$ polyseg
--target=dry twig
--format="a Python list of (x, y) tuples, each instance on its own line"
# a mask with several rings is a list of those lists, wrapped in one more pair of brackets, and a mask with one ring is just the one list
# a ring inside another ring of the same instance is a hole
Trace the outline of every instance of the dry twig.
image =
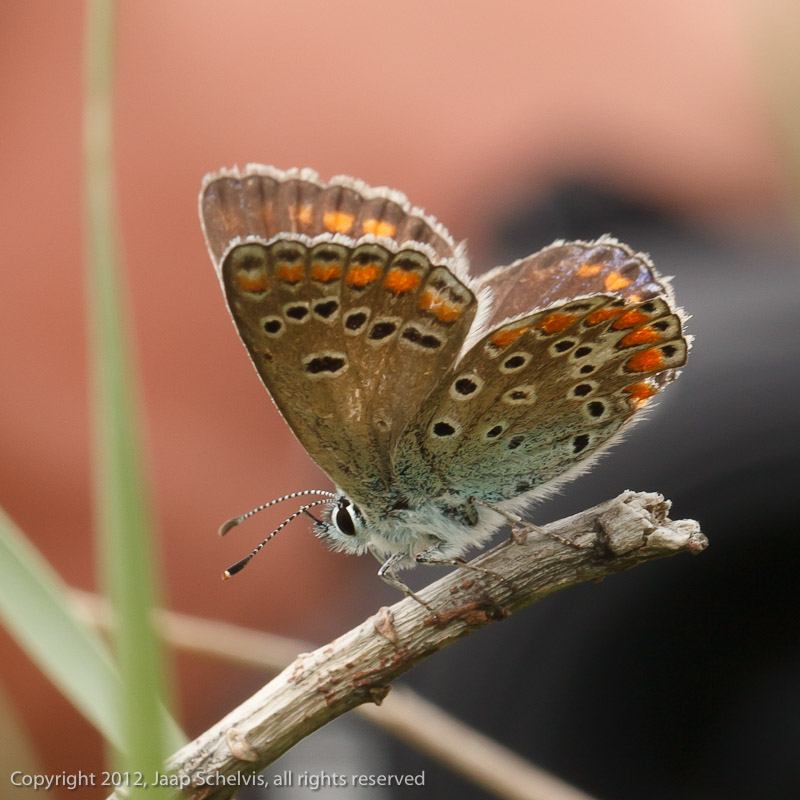
[[(524, 545), (511, 542), (499, 545), (470, 563), (487, 572), (458, 569), (418, 593), (437, 613), (433, 615), (409, 597), (385, 609), (326, 646), (300, 656), (276, 678), (171, 758), (167, 766), (189, 784), (181, 796), (199, 800), (231, 798), (249, 776), (265, 768), (304, 737), (346, 711), (366, 702), (380, 704), (395, 679), (438, 650), (494, 621), (500, 620), (562, 588), (622, 571), (647, 560), (683, 552), (698, 553), (708, 545), (696, 522), (668, 520), (669, 503), (658, 494), (626, 492), (615, 499), (545, 527), (549, 534), (575, 542), (581, 549), (569, 547), (549, 537), (531, 536)], [(534, 788), (518, 797), (542, 797)]]
[[(590, 796), (527, 761), (512, 751), (462, 722), (407, 687), (395, 687), (380, 706), (364, 703), (352, 710), (371, 723), (443, 764), (466, 779), (485, 788), (501, 800), (593, 800)], [(174, 647), (200, 655), (215, 657), (231, 664), (277, 673), (293, 661), (297, 653), (313, 649), (313, 645), (272, 633), (239, 627), (228, 623), (204, 619), (163, 609), (158, 612), (157, 621), (162, 637)], [(71, 590), (76, 612), (91, 625), (108, 630), (111, 626), (110, 606), (104, 597), (88, 592)]]

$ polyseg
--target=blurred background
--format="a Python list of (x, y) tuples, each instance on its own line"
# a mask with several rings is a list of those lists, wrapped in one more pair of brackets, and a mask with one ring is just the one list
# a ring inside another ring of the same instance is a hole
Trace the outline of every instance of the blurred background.
[[(578, 586), (446, 650), (412, 672), (404, 682), (515, 751), (601, 798), (786, 798), (799, 796), (796, 754), (800, 738), (800, 602), (796, 588), (800, 543), (788, 511), (798, 483), (798, 165), (800, 161), (800, 12), (796, 3), (707, 0), (563, 2), (303, 2), (122, 0), (118, 4), (116, 159), (122, 238), (147, 426), (147, 446), (166, 602), (171, 609), (323, 643), (398, 597), (375, 576), (375, 562), (327, 552), (302, 521), (284, 531), (240, 577), (222, 584), (218, 576), (284, 517), (268, 511), (221, 542), (215, 532), (222, 520), (289, 491), (330, 486), (279, 418), (232, 328), (199, 229), (196, 199), (203, 173), (249, 161), (316, 168), (324, 179), (341, 172), (400, 189), (468, 243), (475, 272), (527, 255), (557, 238), (594, 238), (606, 231), (651, 255), (660, 271), (673, 276), (678, 301), (690, 314), (695, 347), (686, 371), (646, 421), (594, 469), (531, 515), (542, 523), (632, 489), (662, 492), (674, 502), (673, 518), (696, 517), (712, 543), (706, 554), (646, 565), (597, 585)], [(82, 235), (82, 3), (6, 0), (0, 6), (0, 129), (2, 290), (0, 294), (0, 501), (69, 584), (97, 588), (91, 531), (90, 452)], [(102, 741), (0, 630), (0, 683), (49, 773), (101, 770)], [(426, 758), (347, 718), (317, 733), (283, 760), (294, 771), (426, 772), (426, 787), (388, 793), (331, 790), (339, 797), (489, 797)], [(172, 659), (184, 729), (196, 736), (263, 683), (264, 676), (176, 653)], [(418, 569), (408, 580), (420, 586), (438, 574)]]

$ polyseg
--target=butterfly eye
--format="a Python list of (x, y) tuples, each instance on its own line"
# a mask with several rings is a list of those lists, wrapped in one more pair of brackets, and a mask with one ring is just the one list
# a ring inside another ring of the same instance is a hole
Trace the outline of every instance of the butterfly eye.
[(341, 533), (350, 536), (356, 535), (356, 529), (353, 514), (350, 509), (352, 503), (343, 497), (339, 502), (334, 515), (334, 523)]

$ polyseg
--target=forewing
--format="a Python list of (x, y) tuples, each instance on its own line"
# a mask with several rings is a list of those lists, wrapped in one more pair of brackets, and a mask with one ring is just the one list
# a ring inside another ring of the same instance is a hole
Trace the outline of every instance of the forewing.
[(327, 183), (320, 182), (316, 172), (310, 169), (279, 170), (269, 166), (249, 165), (244, 171), (226, 170), (208, 175), (204, 180), (200, 198), (200, 212), (208, 247), (216, 265), (232, 240), (256, 235), (267, 241), (282, 233), (300, 233), (312, 238), (324, 234), (341, 234), (353, 240), (369, 235), (394, 241), (401, 247), (407, 243), (421, 243), (431, 248), (432, 260), (438, 263), (456, 258), (455, 245), (449, 233), (434, 217), (411, 205), (402, 193), (383, 187), (374, 188), (346, 176), (338, 176)]
[[(229, 242), (221, 253), (220, 276), (232, 318), (257, 371), (283, 416), (310, 454), (338, 485), (365, 508), (375, 508), (390, 498), (393, 484), (388, 456), (400, 432), (457, 357), (475, 312), (476, 298), (444, 265), (434, 265), (436, 251), (429, 245), (407, 242), (401, 245), (393, 238), (368, 234), (355, 241), (339, 231), (310, 235), (286, 231), (266, 240), (266, 227)], [(236, 223), (225, 229), (240, 237), (249, 220), (279, 216), (283, 225), (287, 219), (284, 201), (297, 199), (283, 185), (276, 189), (267, 211), (257, 213), (245, 177), (237, 190), (230, 176), (223, 177), (224, 189), (210, 182), (200, 200), (211, 252), (219, 247), (215, 223), (226, 216), (213, 198), (219, 198)], [(326, 187), (291, 178), (304, 202), (312, 206), (307, 218), (324, 220), (330, 197)], [(379, 219), (362, 210), (372, 199), (363, 197), (362, 207), (346, 193), (348, 204), (339, 203), (336, 214), (353, 215), (355, 219)], [(419, 223), (391, 212), (397, 230), (419, 230)], [(248, 209), (243, 218), (230, 211)]]
[(478, 278), (475, 289), (490, 288), (493, 298), (492, 314), (486, 324), (492, 327), (535, 309), (546, 308), (579, 296), (604, 293), (612, 293), (631, 302), (645, 300), (668, 292), (647, 257), (610, 237), (606, 236), (592, 242), (557, 242), (530, 256), (510, 265), (496, 268)]

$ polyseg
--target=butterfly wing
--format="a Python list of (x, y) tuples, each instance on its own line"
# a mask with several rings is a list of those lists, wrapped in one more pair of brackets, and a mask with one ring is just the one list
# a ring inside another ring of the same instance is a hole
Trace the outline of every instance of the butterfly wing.
[(558, 241), (536, 253), (509, 265), (496, 268), (478, 278), (476, 282), (477, 289), (490, 287), (493, 298), (492, 314), (486, 324), (493, 326), (538, 308), (545, 308), (576, 297), (590, 294), (611, 293), (631, 301), (647, 299), (670, 292), (655, 272), (649, 259), (610, 237), (604, 236), (593, 242), (568, 242)]
[(402, 193), (384, 187), (373, 188), (360, 181), (344, 176), (337, 176), (327, 183), (320, 182), (316, 171), (306, 168), (283, 171), (269, 166), (250, 164), (243, 171), (232, 169), (210, 174), (204, 179), (200, 199), (200, 215), (209, 251), (215, 264), (219, 264), (224, 252), (232, 241), (254, 235), (266, 241), (285, 233), (299, 233), (312, 238), (321, 235), (341, 234), (353, 241), (367, 235), (388, 239), (401, 246), (410, 241), (428, 246), (436, 263), (456, 260), (456, 246), (447, 230), (432, 216), (411, 205)]
[[(631, 420), (638, 409), (677, 375), (676, 370), (685, 363), (688, 349), (681, 313), (674, 307), (669, 290), (644, 256), (636, 256), (623, 246), (604, 239), (597, 242), (557, 245), (554, 251), (568, 260), (558, 267), (536, 256), (504, 269), (521, 296), (533, 286), (545, 300), (551, 295), (560, 299), (548, 308), (520, 315), (484, 333), (449, 372), (437, 390), (429, 396), (398, 444), (394, 459), (397, 478), (412, 492), (427, 492), (429, 496), (456, 495), (498, 502), (531, 494), (579, 471)], [(587, 263), (593, 270), (584, 277), (598, 277), (607, 291), (564, 301), (581, 293), (569, 273), (549, 296), (536, 272), (574, 273)], [(501, 307), (513, 312), (526, 300), (505, 288), (502, 270), (486, 283), (495, 289)], [(599, 254), (604, 253), (609, 263), (601, 262)], [(618, 290), (608, 291), (616, 282)]]
[(261, 379), (297, 437), (329, 477), (363, 508), (377, 508), (390, 501), (393, 487), (389, 455), (399, 434), (460, 351), (476, 310), (476, 297), (455, 273), (462, 270), (449, 234), (433, 219), (410, 207), (401, 195), (341, 178), (324, 185), (308, 170), (282, 173), (271, 168), (251, 167), (242, 174), (230, 171), (207, 180), (199, 203), (209, 249), (217, 269), (235, 326)]

